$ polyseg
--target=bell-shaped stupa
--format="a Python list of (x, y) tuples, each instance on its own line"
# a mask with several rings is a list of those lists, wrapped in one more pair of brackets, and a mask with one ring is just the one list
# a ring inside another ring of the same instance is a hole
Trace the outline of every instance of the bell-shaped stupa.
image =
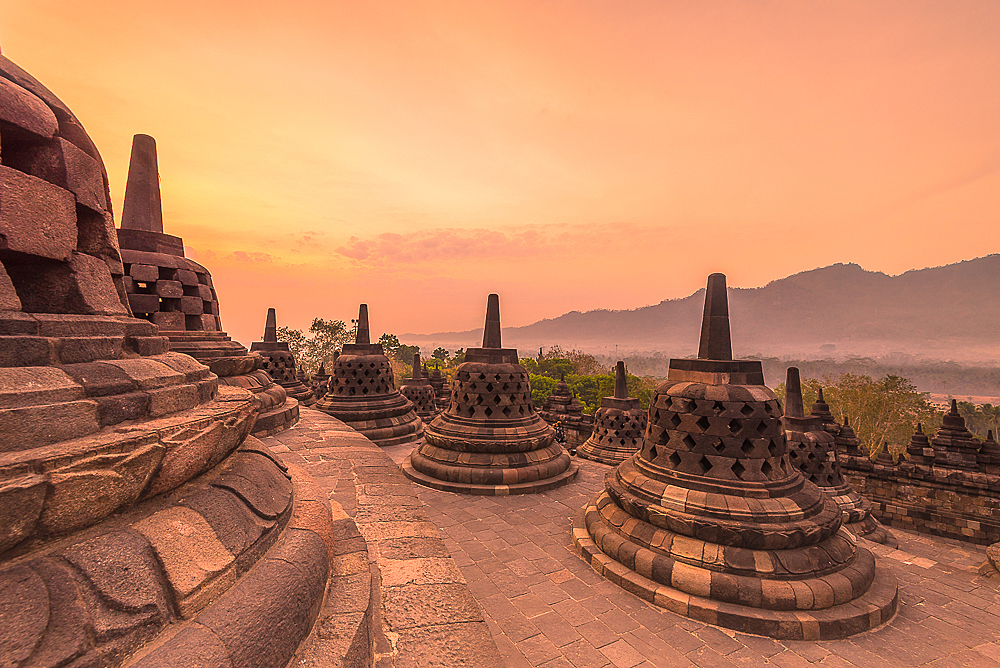
[(915, 431), (908, 443), (906, 449), (906, 461), (912, 464), (930, 466), (933, 462), (933, 450), (927, 437), (922, 428), (922, 424), (918, 423)]
[(631, 457), (641, 448), (647, 423), (646, 411), (641, 407), (639, 399), (627, 396), (625, 364), (618, 360), (616, 369), (614, 396), (602, 398), (600, 408), (595, 412), (593, 430), (589, 439), (577, 448), (577, 456), (606, 464), (617, 465)]
[(838, 451), (850, 457), (862, 457), (866, 455), (861, 448), (861, 442), (851, 425), (849, 416), (845, 414), (843, 423), (838, 430), (835, 439)]
[(413, 403), (415, 412), (423, 421), (428, 422), (439, 412), (436, 405), (436, 394), (428, 379), (423, 374), (423, 370), (421, 366), (419, 353), (414, 353), (411, 377), (400, 384), (400, 392)]
[[(318, 400), (323, 398), (326, 394), (328, 390), (330, 377), (325, 368), (325, 362), (321, 361), (318, 371), (309, 378), (309, 384), (313, 391), (314, 397)], [(335, 360), (339, 353), (335, 353), (334, 358)]]
[(370, 342), (368, 311), (367, 304), (360, 304), (357, 324), (356, 343), (345, 344), (341, 353), (335, 360), (325, 396), (316, 403), (314, 407), (341, 420), (380, 446), (398, 445), (418, 440), (423, 436), (424, 425), (415, 412), (413, 404), (396, 388), (392, 367), (380, 344)]
[(259, 354), (263, 358), (262, 369), (268, 373), (272, 379), (284, 388), (288, 396), (292, 397), (302, 405), (311, 406), (316, 400), (311, 389), (302, 382), (296, 370), (296, 362), (287, 342), (277, 340), (276, 312), (274, 308), (269, 308), (267, 313), (263, 340), (252, 343), (250, 352)]
[(780, 405), (773, 392), (764, 385), (760, 361), (732, 359), (725, 276), (714, 273), (709, 279), (698, 359), (671, 359), (667, 381), (657, 389), (649, 405), (649, 423), (641, 451), (608, 474), (604, 489), (580, 512), (574, 527), (574, 540), (586, 560), (604, 576), (650, 602), (683, 615), (736, 630), (787, 639), (821, 639), (843, 637), (879, 626), (893, 615), (898, 601), (896, 580), (842, 525), (842, 512), (828, 495), (806, 480), (788, 458)]
[(248, 435), (259, 407), (250, 392), (221, 385), (210, 369), (187, 355), (168, 351), (169, 342), (150, 321), (130, 316), (103, 159), (77, 118), (50, 90), (0, 55), (0, 500), (0, 665), (20, 668), (67, 666), (239, 666), (266, 647), (269, 665), (286, 666), (310, 631), (323, 599), (335, 547), (330, 507), (303, 473), (287, 469), (263, 443)]
[(185, 257), (183, 239), (163, 233), (163, 225), (155, 140), (149, 136), (139, 134), (133, 138), (121, 227), (118, 232), (125, 275), (124, 286), (133, 315), (152, 321), (170, 341), (170, 350), (190, 355), (209, 367), (219, 378), (221, 383), (252, 391), (262, 407), (252, 433), (260, 436), (276, 433), (292, 426), (298, 421), (298, 403), (262, 369), (263, 359), (233, 340), (222, 330), (218, 301), (210, 273), (205, 267)]
[(818, 396), (811, 409), (811, 414), (819, 419), (824, 429), (835, 436), (839, 432), (840, 426), (836, 421), (824, 397), (823, 389), (821, 386), (818, 390)]
[(843, 523), (853, 534), (875, 542), (897, 547), (896, 539), (871, 515), (872, 503), (854, 490), (843, 478), (836, 452), (836, 439), (822, 422), (822, 417), (814, 412), (808, 416), (804, 415), (799, 371), (798, 367), (788, 367), (786, 374), (786, 387), (785, 410), (782, 422), (786, 433), (786, 442), (790, 460), (799, 468), (807, 479), (833, 498), (843, 513)]
[(978, 470), (977, 456), (980, 445), (974, 438), (966, 426), (965, 420), (958, 412), (956, 399), (952, 399), (949, 412), (944, 415), (942, 425), (930, 440), (934, 455), (934, 466), (940, 466), (970, 470)]
[(556, 421), (579, 420), (583, 417), (584, 408), (562, 376), (553, 391), (545, 400), (539, 412), (546, 421), (553, 425)]
[(409, 463), (403, 466), (404, 473), (415, 482), (446, 491), (484, 495), (500, 495), (539, 492), (566, 484), (577, 476), (578, 466), (554, 439), (552, 428), (533, 410), (528, 372), (518, 363), (517, 350), (501, 348), (499, 298), (492, 293), (488, 299), (483, 348), (468, 348), (464, 362), (456, 369), (449, 406), (427, 426), (423, 443), (412, 452)]

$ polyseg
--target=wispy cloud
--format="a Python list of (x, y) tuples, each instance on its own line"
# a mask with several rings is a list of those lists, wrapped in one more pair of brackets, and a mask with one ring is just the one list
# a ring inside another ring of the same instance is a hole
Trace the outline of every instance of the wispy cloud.
[(479, 258), (522, 257), (563, 252), (576, 252), (600, 249), (604, 244), (612, 243), (623, 234), (634, 232), (637, 227), (624, 223), (611, 223), (603, 225), (530, 225), (503, 231), (486, 229), (434, 228), (405, 233), (383, 233), (367, 238), (353, 236), (335, 250), (338, 254), (362, 264), (374, 266), (386, 264), (415, 264), (442, 259), (461, 260), (473, 260)]

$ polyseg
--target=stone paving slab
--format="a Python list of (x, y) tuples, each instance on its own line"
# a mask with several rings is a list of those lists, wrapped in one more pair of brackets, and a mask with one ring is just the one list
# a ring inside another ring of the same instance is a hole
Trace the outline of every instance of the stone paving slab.
[(504, 665), (476, 598), (470, 592), (464, 576), (417, 495), (417, 489), (378, 446), (337, 419), (312, 409), (302, 408), (300, 423), (293, 429), (262, 440), (288, 464), (302, 467), (314, 478), (331, 503), (335, 521), (348, 520), (333, 547), (342, 560), (329, 583), (325, 605), (312, 637), (292, 665), (394, 668), (469, 667), (493, 668)]
[[(1000, 580), (980, 576), (977, 571), (986, 560), (984, 547), (893, 529), (900, 542), (899, 551), (866, 542), (881, 564), (895, 572), (900, 588), (899, 613), (883, 627), (839, 641), (779, 641), (714, 627), (659, 609), (605, 580), (585, 563), (572, 546), (571, 527), (574, 516), (603, 486), (603, 479), (612, 467), (581, 459), (578, 480), (564, 487), (537, 494), (505, 497), (474, 497), (421, 488), (418, 494), (482, 609), (500, 652), (509, 667), (582, 668), (673, 666), (724, 668), (735, 666), (828, 667), (913, 666), (1000, 666)], [(384, 449), (399, 464), (409, 456), (412, 445)]]

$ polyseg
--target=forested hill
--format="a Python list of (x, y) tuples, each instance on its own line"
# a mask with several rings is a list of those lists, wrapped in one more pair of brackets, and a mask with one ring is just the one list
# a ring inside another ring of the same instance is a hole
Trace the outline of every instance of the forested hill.
[[(729, 293), (734, 351), (737, 355), (800, 355), (808, 357), (855, 355), (879, 355), (900, 352), (932, 358), (962, 360), (1000, 359), (1000, 255), (996, 254), (946, 266), (909, 271), (898, 276), (866, 271), (856, 264), (838, 264), (796, 274), (753, 289), (731, 288)], [(680, 356), (696, 353), (705, 290), (700, 290), (691, 296), (633, 310), (573, 312), (522, 327), (504, 328), (504, 344), (522, 348), (522, 355), (539, 346), (557, 345), (595, 352), (620, 351), (661, 351)], [(407, 343), (453, 347), (479, 345), (481, 330), (405, 336)]]

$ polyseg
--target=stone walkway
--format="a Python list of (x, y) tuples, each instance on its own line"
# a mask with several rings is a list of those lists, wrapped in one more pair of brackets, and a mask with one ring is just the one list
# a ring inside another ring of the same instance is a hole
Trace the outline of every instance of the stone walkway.
[[(695, 666), (726, 668), (733, 666), (826, 666), (837, 667), (910, 666), (1000, 666), (1000, 580), (977, 575), (985, 559), (985, 548), (898, 530), (899, 551), (866, 544), (896, 575), (900, 585), (900, 609), (892, 621), (874, 631), (838, 641), (779, 641), (722, 630), (657, 608), (604, 580), (579, 557), (571, 543), (571, 523), (578, 510), (599, 490), (610, 467), (580, 459), (579, 479), (564, 487), (539, 494), (502, 497), (473, 497), (420, 488), (418, 494), (482, 609), (501, 653), (510, 668), (533, 666), (552, 668)], [(405, 460), (413, 445), (384, 449), (397, 464)]]

